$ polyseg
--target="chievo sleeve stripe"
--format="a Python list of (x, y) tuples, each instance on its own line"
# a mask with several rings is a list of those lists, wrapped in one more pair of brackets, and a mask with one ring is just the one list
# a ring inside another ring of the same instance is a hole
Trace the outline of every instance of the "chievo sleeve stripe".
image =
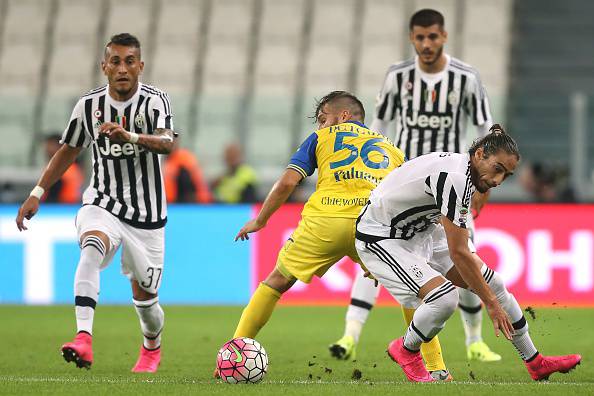
[(305, 170), (304, 170), (300, 167), (294, 164), (289, 164), (287, 167), (287, 169), (291, 169), (296, 171), (301, 174), (302, 177), (305, 178), (307, 177), (307, 174)]
[(294, 165), (302, 169), (305, 173), (308, 176), (313, 174), (317, 166), (317, 161), (316, 152), (318, 140), (318, 136), (316, 132), (314, 132), (303, 142), (299, 148), (292, 157), (289, 162), (290, 165)]

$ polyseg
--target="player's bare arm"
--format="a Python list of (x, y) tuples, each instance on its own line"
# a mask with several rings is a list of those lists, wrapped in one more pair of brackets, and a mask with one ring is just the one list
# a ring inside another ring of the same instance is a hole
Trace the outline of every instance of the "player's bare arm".
[[(52, 185), (56, 183), (75, 160), (83, 148), (79, 147), (74, 148), (64, 144), (51, 159), (36, 185), (47, 191)], [(19, 231), (28, 230), (24, 223), (24, 219), (30, 220), (37, 212), (39, 208), (40, 199), (36, 196), (30, 195), (23, 203), (19, 209), (16, 219), (16, 223)]]
[(126, 131), (122, 126), (114, 122), (105, 122), (99, 128), (100, 134), (107, 136), (112, 141), (118, 143), (132, 143), (143, 147), (152, 152), (159, 154), (169, 154), (173, 148), (174, 132), (168, 129), (160, 128), (155, 129), (154, 134), (150, 135), (144, 134), (138, 134)]
[(468, 247), (468, 231), (456, 225), (446, 217), (442, 216), (441, 222), (445, 229), (450, 255), (457, 271), (466, 285), (460, 284), (459, 279), (449, 279), (456, 285), (462, 287), (466, 286), (473, 290), (483, 301), (492, 320), (496, 336), (499, 336), (499, 331), (502, 331), (505, 337), (510, 341), (514, 330), (511, 322), (508, 316), (499, 303), (495, 295), (482, 276), (480, 271), (480, 267), (476, 262), (474, 256)]
[(300, 183), (303, 178), (301, 174), (294, 170), (290, 169), (286, 169), (282, 176), (276, 182), (267, 196), (257, 217), (247, 222), (241, 229), (235, 238), (236, 242), (238, 239), (245, 240), (249, 239), (248, 234), (262, 229), (267, 223), (269, 219), (275, 211), (279, 209), (281, 205), (285, 203), (296, 187)]

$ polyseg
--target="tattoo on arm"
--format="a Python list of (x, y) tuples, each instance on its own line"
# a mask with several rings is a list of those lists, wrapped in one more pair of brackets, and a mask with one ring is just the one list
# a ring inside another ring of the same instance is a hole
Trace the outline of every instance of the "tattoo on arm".
[(149, 135), (145, 134), (140, 135), (137, 143), (152, 152), (160, 154), (167, 154), (171, 152), (173, 145), (173, 131), (163, 128), (159, 128), (155, 130), (153, 135)]

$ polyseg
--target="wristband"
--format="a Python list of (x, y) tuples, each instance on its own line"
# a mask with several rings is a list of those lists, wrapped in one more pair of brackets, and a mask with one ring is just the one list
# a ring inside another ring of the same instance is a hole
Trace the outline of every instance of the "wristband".
[(42, 187), (38, 185), (34, 187), (30, 193), (30, 196), (37, 197), (35, 198), (41, 199), (41, 198), (45, 192), (44, 188), (42, 188)]
[(133, 132), (129, 132), (130, 135), (129, 142), (133, 144), (137, 143), (139, 139), (139, 135), (138, 134)]

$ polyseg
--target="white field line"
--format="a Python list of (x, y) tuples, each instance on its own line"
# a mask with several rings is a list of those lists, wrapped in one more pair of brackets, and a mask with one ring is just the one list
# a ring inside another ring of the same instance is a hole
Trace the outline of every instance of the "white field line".
[[(222, 384), (224, 383), (213, 380), (176, 379), (160, 378), (112, 378), (92, 377), (88, 378), (80, 377), (42, 377), (38, 376), (34, 377), (20, 376), (0, 376), (0, 383), (63, 383), (98, 384), (102, 383), (119, 384), (141, 384), (145, 383), (150, 384), (182, 385), (186, 384), (191, 385), (205, 385)], [(271, 381), (263, 381), (262, 384), (279, 385), (365, 385), (369, 384), (378, 385), (410, 385), (411, 383), (403, 381), (370, 381), (366, 380), (356, 381), (351, 381), (347, 380), (341, 381), (311, 380), (273, 380)], [(523, 385), (552, 386), (585, 386), (594, 387), (594, 382), (498, 382), (476, 381), (453, 381), (452, 385), (498, 386), (514, 385), (512, 386)], [(425, 386), (439, 386), (448, 385), (445, 383), (437, 383), (433, 384), (425, 384)]]

